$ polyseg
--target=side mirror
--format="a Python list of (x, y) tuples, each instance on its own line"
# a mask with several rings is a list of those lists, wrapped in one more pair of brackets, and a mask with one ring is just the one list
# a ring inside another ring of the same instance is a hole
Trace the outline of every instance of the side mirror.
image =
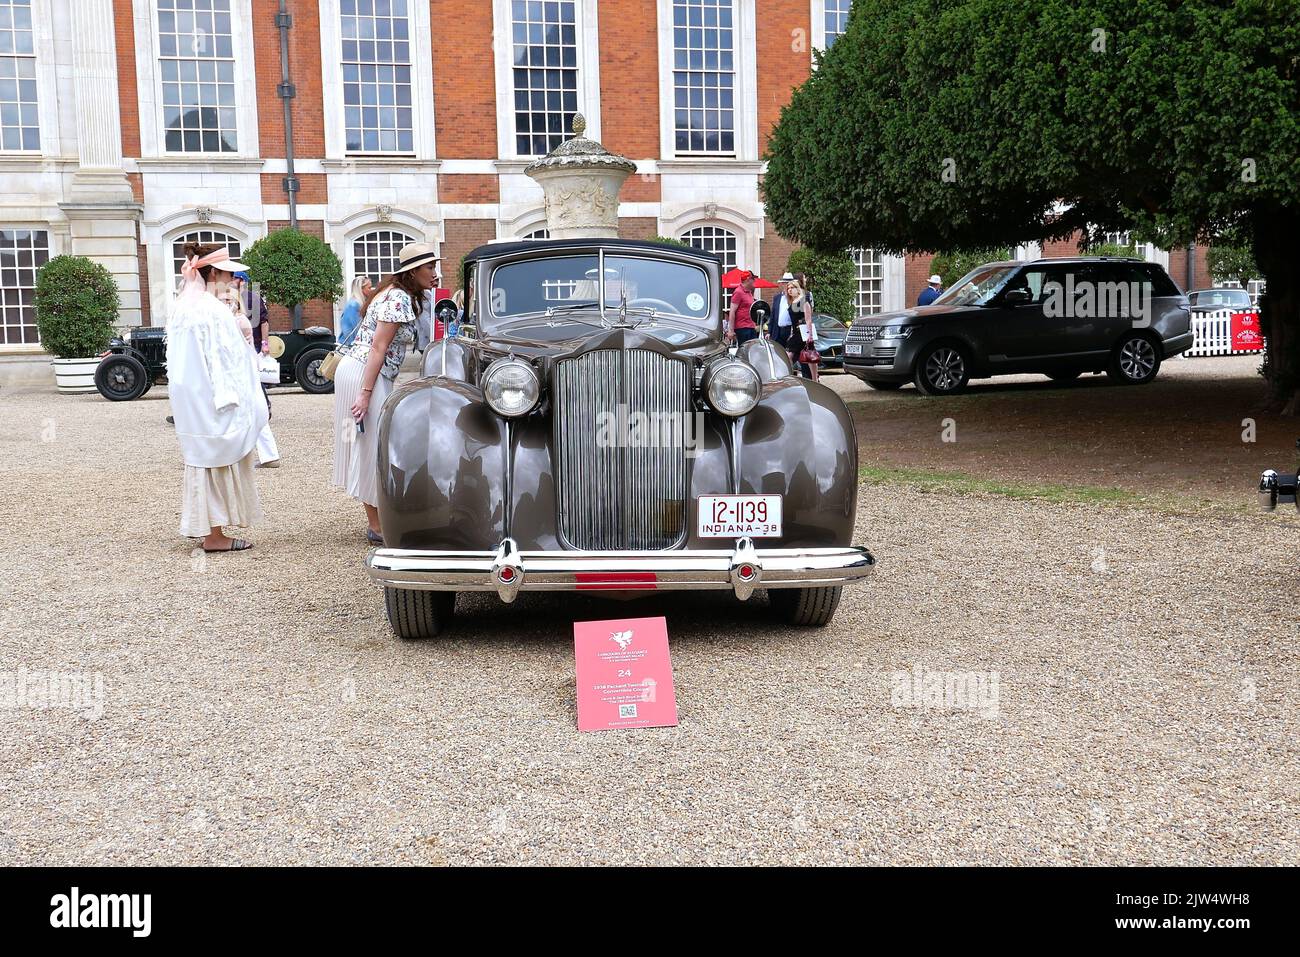
[(1003, 304), (1008, 305), (1019, 305), (1029, 303), (1032, 297), (1029, 290), (1020, 288), (1015, 288), (1007, 291), (1003, 296)]

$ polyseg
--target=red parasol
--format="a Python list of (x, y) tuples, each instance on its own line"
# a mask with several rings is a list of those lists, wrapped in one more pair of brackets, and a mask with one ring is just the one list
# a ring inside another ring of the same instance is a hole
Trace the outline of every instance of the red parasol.
[[(727, 271), (721, 278), (723, 289), (733, 289), (739, 286), (745, 277), (753, 275), (750, 271), (737, 268)], [(755, 288), (778, 288), (778, 284), (755, 276)]]

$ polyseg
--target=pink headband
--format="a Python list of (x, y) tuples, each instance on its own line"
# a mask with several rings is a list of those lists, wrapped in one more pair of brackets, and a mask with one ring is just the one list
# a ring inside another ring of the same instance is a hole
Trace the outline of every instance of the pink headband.
[(214, 265), (232, 258), (229, 253), (227, 247), (222, 247), (196, 260), (193, 265), (195, 269), (201, 268)]

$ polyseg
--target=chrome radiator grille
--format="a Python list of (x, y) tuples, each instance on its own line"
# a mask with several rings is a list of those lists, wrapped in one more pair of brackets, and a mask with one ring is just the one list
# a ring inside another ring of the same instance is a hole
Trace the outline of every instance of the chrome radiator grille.
[(646, 350), (600, 350), (556, 363), (553, 418), (559, 528), (562, 539), (574, 548), (602, 550), (669, 548), (680, 542), (684, 529), (687, 468), (685, 440), (691, 427), (691, 372), (688, 363)]

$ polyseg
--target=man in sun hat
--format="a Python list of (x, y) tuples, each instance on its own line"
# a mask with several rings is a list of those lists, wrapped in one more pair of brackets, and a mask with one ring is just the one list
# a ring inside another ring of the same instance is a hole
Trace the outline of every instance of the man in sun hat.
[(942, 291), (942, 280), (941, 276), (937, 274), (933, 274), (929, 278), (927, 287), (918, 295), (917, 306), (928, 306), (938, 298)]
[(785, 349), (791, 336), (791, 321), (788, 302), (785, 292), (787, 285), (796, 278), (787, 270), (781, 276), (772, 300), (772, 307), (768, 325), (769, 338)]

